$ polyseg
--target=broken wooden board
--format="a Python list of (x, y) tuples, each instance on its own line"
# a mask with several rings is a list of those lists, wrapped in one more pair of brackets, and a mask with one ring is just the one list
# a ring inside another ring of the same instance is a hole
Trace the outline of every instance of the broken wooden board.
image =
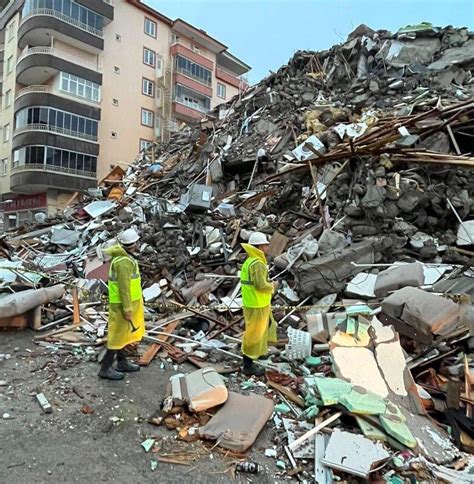
[(267, 385), (273, 388), (282, 394), (290, 400), (297, 405), (302, 408), (306, 407), (304, 400), (298, 395), (294, 393), (291, 389), (287, 388), (282, 385), (277, 383), (270, 380), (268, 380)]
[[(159, 343), (152, 343), (138, 362), (140, 366), (148, 366), (154, 358), (160, 349), (162, 345)], [(173, 332), (176, 328), (180, 321), (176, 320), (169, 323), (164, 330), (165, 333), (169, 333), (166, 335), (159, 335), (158, 338), (160, 341), (165, 342), (171, 336)]]
[(281, 255), (285, 251), (288, 244), (289, 240), (286, 236), (277, 231), (275, 231), (271, 237), (269, 245), (267, 254), (274, 257)]

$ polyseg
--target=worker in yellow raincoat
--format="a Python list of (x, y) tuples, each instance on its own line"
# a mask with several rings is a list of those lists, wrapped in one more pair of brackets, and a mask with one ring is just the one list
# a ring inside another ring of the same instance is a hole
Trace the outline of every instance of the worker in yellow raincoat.
[[(139, 371), (139, 366), (127, 360), (124, 349), (128, 345), (142, 340), (145, 331), (144, 316), (144, 306), (142, 294), (140, 271), (137, 260), (133, 257), (139, 237), (134, 229), (126, 229), (118, 238), (120, 244), (115, 245), (103, 251), (112, 258), (110, 266), (108, 287), (109, 293), (109, 310), (107, 351), (101, 363), (101, 368), (99, 372), (99, 377), (114, 380), (124, 379), (124, 372), (132, 372)], [(116, 370), (112, 366), (116, 357), (117, 363)]]
[(271, 302), (272, 296), (278, 287), (278, 283), (269, 281), (266, 255), (268, 251), (269, 243), (266, 235), (260, 232), (253, 232), (247, 244), (242, 244), (243, 249), (247, 252), (248, 256), (242, 267), (240, 277), (245, 325), (245, 330), (242, 342), (243, 364), (243, 373), (249, 376), (254, 375), (259, 376), (264, 374), (264, 369), (256, 365), (253, 361), (268, 353), (268, 342), (273, 342), (277, 340), (276, 324), (271, 311)]

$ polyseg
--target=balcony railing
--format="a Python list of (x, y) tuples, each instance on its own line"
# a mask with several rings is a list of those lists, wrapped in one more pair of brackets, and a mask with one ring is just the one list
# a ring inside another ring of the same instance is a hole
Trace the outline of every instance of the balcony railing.
[(16, 100), (22, 96), (31, 93), (48, 93), (52, 94), (79, 102), (81, 102), (95, 106), (100, 105), (100, 101), (96, 101), (59, 90), (49, 85), (33, 85), (24, 88), (18, 91), (15, 96)]
[(12, 165), (12, 173), (15, 173), (25, 171), (42, 171), (56, 173), (60, 173), (73, 176), (80, 176), (80, 177), (96, 179), (96, 173), (66, 168), (59, 166), (50, 165), (46, 164), (26, 164), (22, 165)]
[(177, 96), (174, 97), (174, 102), (176, 102), (183, 105), (195, 110), (199, 111), (205, 114), (207, 114), (210, 110), (210, 109), (200, 105), (196, 103), (191, 102), (188, 100), (184, 98)]
[(192, 79), (200, 83), (210, 87), (212, 86), (212, 80), (205, 80), (193, 74), (189, 71), (185, 69), (177, 67), (176, 66), (175, 71), (176, 72)]
[(62, 13), (52, 9), (43, 8), (39, 8), (31, 11), (24, 17), (22, 19), (20, 26), (29, 18), (36, 16), (50, 16), (58, 19), (68, 24), (76, 27), (98, 37), (103, 38), (103, 31), (94, 28), (89, 26), (78, 20), (63, 14)]
[(77, 138), (93, 142), (97, 142), (98, 138), (97, 136), (91, 135), (70, 130), (58, 127), (51, 125), (42, 124), (34, 123), (36, 124), (31, 124), (15, 129), (14, 135), (20, 134), (25, 132), (40, 131), (60, 134), (66, 136)]
[(17, 64), (27, 57), (31, 55), (38, 54), (48, 54), (65, 60), (70, 61), (76, 64), (87, 68), (93, 70), (100, 72), (101, 70), (99, 66), (95, 63), (84, 60), (79, 57), (69, 53), (56, 48), (50, 47), (45, 47), (41, 46), (39, 47), (32, 47), (24, 50), (20, 55), (17, 61)]

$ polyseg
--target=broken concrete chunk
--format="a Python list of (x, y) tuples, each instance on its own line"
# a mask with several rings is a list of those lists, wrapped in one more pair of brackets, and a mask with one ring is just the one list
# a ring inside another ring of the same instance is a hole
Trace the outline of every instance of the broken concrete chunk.
[(233, 392), (229, 392), (229, 396), (227, 401), (207, 424), (199, 429), (200, 436), (206, 439), (219, 441), (218, 445), (223, 448), (229, 449), (236, 452), (244, 452), (253, 445), (258, 435), (263, 428), (273, 412), (274, 406), (273, 401), (262, 396), (258, 395), (245, 396)]
[(172, 389), (172, 395), (175, 399), (186, 402), (191, 410), (198, 412), (217, 406), (225, 402), (228, 396), (228, 392), (223, 379), (213, 368), (205, 368), (186, 375), (175, 375), (170, 378)]
[(452, 48), (445, 50), (441, 58), (434, 62), (429, 65), (429, 69), (436, 70), (440, 70), (444, 69), (453, 65), (460, 65), (469, 64), (474, 61), (474, 40), (469, 40), (460, 47)]
[(390, 291), (394, 291), (407, 286), (418, 287), (423, 285), (424, 281), (424, 273), (422, 264), (417, 262), (409, 264), (405, 264), (387, 269), (378, 274), (374, 288), (375, 296), (379, 298), (386, 297)]
[(382, 445), (375, 443), (363, 436), (335, 429), (330, 438), (322, 463), (327, 466), (360, 477), (367, 479), (372, 468), (390, 457), (390, 454), (384, 449)]
[(296, 263), (292, 270), (297, 277), (297, 292), (302, 298), (312, 295), (316, 297), (321, 297), (341, 290), (345, 285), (345, 280), (363, 271), (363, 268), (354, 266), (353, 263), (362, 264), (373, 264), (375, 260), (374, 242), (370, 240), (363, 242), (354, 244), (342, 250), (337, 250), (330, 254), (324, 257), (319, 257), (308, 262)]
[(459, 320), (460, 310), (459, 306), (455, 303), (442, 297), (427, 292), (417, 288), (406, 287), (397, 291), (382, 301), (382, 311), (389, 316), (401, 320), (410, 326), (427, 335), (432, 333), (437, 335), (446, 334), (455, 328)]

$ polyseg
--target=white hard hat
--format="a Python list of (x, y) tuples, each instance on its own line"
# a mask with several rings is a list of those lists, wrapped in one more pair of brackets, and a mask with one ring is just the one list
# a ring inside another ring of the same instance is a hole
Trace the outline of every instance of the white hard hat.
[(269, 244), (267, 237), (264, 233), (260, 232), (253, 232), (250, 236), (248, 241), (250, 245), (257, 246), (262, 245)]
[(131, 228), (124, 231), (119, 235), (118, 239), (121, 244), (126, 245), (130, 245), (135, 243), (139, 240), (139, 236), (135, 229)]

